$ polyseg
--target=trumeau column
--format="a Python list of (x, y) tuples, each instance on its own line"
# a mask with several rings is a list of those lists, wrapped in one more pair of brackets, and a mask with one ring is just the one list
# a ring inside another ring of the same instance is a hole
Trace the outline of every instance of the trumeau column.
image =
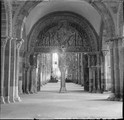
[(5, 103), (4, 98), (4, 76), (5, 72), (4, 72), (5, 58), (5, 49), (8, 38), (4, 38), (4, 40), (2, 37), (1, 41), (2, 45), (1, 46), (1, 81), (0, 82), (1, 82), (0, 86), (1, 84), (0, 89), (0, 103), (4, 104)]
[(10, 75), (11, 61), (11, 42), (12, 38), (9, 38), (7, 41), (6, 47), (5, 50), (6, 48), (5, 53), (5, 64), (7, 65), (4, 66), (6, 75), (5, 73), (4, 75), (4, 79), (6, 80), (4, 80), (5, 94), (5, 101), (6, 103), (10, 103), (9, 97), (10, 93)]
[(20, 49), (23, 42), (23, 39), (17, 39), (16, 44), (16, 69), (15, 82), (15, 101), (21, 101), (20, 96), (19, 98), (18, 84), (19, 80), (18, 82), (19, 78), (19, 59), (20, 61), (19, 55)]
[(64, 46), (60, 47), (62, 48), (62, 53), (60, 53), (59, 57), (60, 61), (59, 64), (61, 65), (59, 65), (61, 73), (61, 82), (60, 93), (66, 92), (66, 85), (65, 76), (66, 66), (67, 68), (66, 63), (66, 58), (65, 47)]

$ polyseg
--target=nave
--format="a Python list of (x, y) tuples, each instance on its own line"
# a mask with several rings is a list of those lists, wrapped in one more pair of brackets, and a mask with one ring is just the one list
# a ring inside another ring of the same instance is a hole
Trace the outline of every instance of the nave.
[(36, 94), (29, 94), (31, 95), (23, 94), (20, 96), (22, 100), (23, 101), (14, 103), (6, 104), (2, 104), (1, 107), (1, 118), (25, 118), (35, 119), (33, 118), (40, 119), (53, 119), (58, 118), (58, 119), (62, 118), (67, 119), (67, 118), (72, 119), (78, 119), (82, 118), (84, 119), (105, 118), (111, 119), (112, 118), (116, 119), (117, 118), (122, 118), (122, 102), (116, 101), (109, 101), (106, 99), (109, 95), (108, 91), (103, 93), (104, 94), (96, 93), (98, 94), (85, 92), (83, 87), (77, 84), (71, 83), (66, 83), (67, 92), (65, 93), (59, 93), (60, 86), (60, 82), (56, 82), (58, 83), (49, 83), (43, 86), (40, 91)]
[[(6, 118), (52, 118), (83, 118), (81, 119), (90, 118), (122, 118), (122, 108), (124, 81), (124, 21), (123, 23), (124, 0), (0, 0), (1, 6), (1, 68), (0, 91), (0, 97), (1, 111), (0, 115), (1, 119)], [(58, 55), (57, 60), (54, 59), (54, 55)], [(70, 80), (70, 84), (66, 82)]]

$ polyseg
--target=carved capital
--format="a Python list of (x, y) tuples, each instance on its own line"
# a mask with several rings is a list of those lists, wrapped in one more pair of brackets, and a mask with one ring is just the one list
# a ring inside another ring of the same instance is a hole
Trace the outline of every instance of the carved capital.
[(22, 38), (21, 39), (17, 39), (16, 41), (16, 45), (17, 49), (20, 49), (21, 46), (24, 41)]
[(106, 56), (109, 51), (110, 50), (102, 50), (102, 55), (105, 56)]
[(1, 37), (1, 47), (5, 47), (8, 39), (10, 38), (6, 37)]

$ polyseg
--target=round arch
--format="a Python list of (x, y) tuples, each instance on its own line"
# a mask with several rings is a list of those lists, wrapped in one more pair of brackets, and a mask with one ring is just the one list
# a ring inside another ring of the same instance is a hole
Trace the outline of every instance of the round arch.
[[(35, 0), (37, 1), (26, 1), (22, 8), (21, 8), (15, 16), (14, 19), (15, 23), (14, 21), (15, 24), (12, 26), (15, 27), (13, 34), (13, 36), (18, 37), (16, 38), (20, 38), (21, 34), (21, 29), (23, 22), (24, 17), (27, 16), (28, 16), (28, 15), (32, 9), (38, 5), (38, 4), (42, 2), (43, 1), (39, 1)], [(113, 36), (115, 33), (115, 29), (113, 19), (109, 11), (104, 4), (105, 3), (98, 1), (100, 2), (89, 2), (89, 4), (95, 8), (93, 9), (96, 9), (103, 19), (104, 23), (107, 22), (107, 26), (105, 27), (107, 27), (107, 31), (109, 31), (109, 33), (108, 33), (110, 37), (114, 37)], [(100, 7), (98, 6), (99, 4), (100, 6)], [(87, 2), (86, 0), (85, 2)]]
[[(71, 29), (75, 29), (80, 35), (84, 44), (85, 44), (84, 47), (86, 44), (89, 45), (92, 50), (91, 49), (90, 52), (92, 51), (99, 51), (98, 36), (96, 32), (90, 23), (83, 17), (75, 13), (70, 12), (66, 11), (62, 12), (62, 11), (60, 12), (54, 12), (47, 15), (40, 19), (33, 27), (28, 37), (28, 51), (32, 51), (33, 52), (37, 42), (39, 41), (38, 37), (42, 32), (45, 28), (46, 33), (50, 28), (57, 26), (58, 26), (58, 24), (62, 21), (66, 21), (69, 27), (71, 27)], [(84, 35), (87, 38), (83, 38)], [(89, 52), (89, 51), (85, 50), (85, 52)]]

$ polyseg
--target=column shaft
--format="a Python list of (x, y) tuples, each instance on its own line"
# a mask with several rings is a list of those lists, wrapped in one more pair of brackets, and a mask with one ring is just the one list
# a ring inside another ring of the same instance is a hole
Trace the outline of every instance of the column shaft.
[(15, 80), (16, 78), (15, 83), (15, 101), (21, 101), (20, 97), (19, 96), (19, 92), (18, 88), (19, 82), (18, 84), (19, 80), (19, 58), (20, 60), (19, 55), (19, 48), (17, 46), (16, 51), (16, 73)]
[(83, 60), (83, 53), (81, 53), (81, 85), (84, 85), (84, 66), (83, 63), (84, 65)]
[(97, 57), (97, 92), (100, 92), (100, 56), (98, 52)]
[(66, 54), (64, 50), (63, 50), (61, 54), (59, 56), (59, 66), (61, 73), (61, 81), (60, 85), (61, 83), (60, 91), (61, 93), (66, 92), (66, 87), (65, 74), (67, 68), (66, 63)]
[(78, 78), (77, 76), (78, 80), (78, 84), (81, 84), (80, 77), (80, 53), (78, 53), (77, 56), (77, 64), (78, 74)]
[(95, 94), (96, 90), (96, 68), (95, 67), (91, 69), (94, 71), (92, 71), (93, 73), (93, 91)]
[(122, 100), (123, 96), (123, 87), (124, 73), (124, 61), (123, 63), (124, 59), (124, 53), (122, 43), (123, 42), (122, 39), (119, 39), (118, 42), (119, 45), (118, 45), (119, 59), (119, 66), (120, 72), (119, 70), (120, 74), (119, 73), (120, 77), (120, 97)]
[(19, 96), (19, 88), (18, 90), (19, 82), (19, 72), (20, 58), (20, 53), (19, 55), (21, 44), (22, 46), (23, 39), (18, 39), (16, 42), (16, 70), (15, 83), (15, 101), (21, 101), (20, 97)]
[(30, 70), (31, 68), (28, 64), (27, 69), (27, 73), (26, 78), (27, 76), (26, 80), (27, 78), (26, 83), (26, 93), (29, 94), (29, 90), (30, 82)]
[(10, 102), (15, 102), (14, 98), (15, 96), (15, 78), (16, 64), (16, 39), (12, 39), (11, 44), (11, 69), (10, 73), (11, 71), (10, 85), (10, 96), (9, 94), (10, 98)]
[(10, 89), (10, 72), (11, 68), (10, 70), (11, 64), (11, 38), (9, 38), (9, 40), (7, 42), (5, 54), (5, 64), (7, 64), (3, 67), (5, 67), (5, 73), (7, 74), (4, 74), (4, 79), (5, 79), (4, 83), (5, 93), (5, 101), (8, 103), (10, 103), (9, 99)]
[(7, 38), (3, 39), (2, 38), (2, 42), (1, 53), (1, 77), (0, 86), (1, 84), (0, 89), (0, 103), (4, 104), (5, 103), (4, 98), (4, 80), (5, 68), (4, 70), (5, 64), (5, 50), (7, 39)]
[(34, 87), (33, 82), (34, 76), (34, 72), (33, 68), (34, 70), (33, 66), (31, 66), (30, 71), (30, 93), (33, 94), (34, 92)]
[(116, 98), (120, 98), (120, 82), (119, 69), (119, 60), (118, 47), (118, 42), (116, 39), (114, 42), (114, 69), (115, 83), (115, 96)]
[(114, 78), (115, 80), (114, 75), (114, 59), (113, 48), (114, 47), (110, 48), (110, 56), (111, 70), (111, 80), (112, 84), (111, 88), (112, 88), (111, 92), (114, 93), (115, 93), (115, 82)]
[(105, 89), (105, 83), (106, 85), (105, 81), (104, 70), (105, 72), (104, 68), (105, 70), (104, 65), (104, 56), (102, 56), (101, 59), (101, 91), (102, 93)]

